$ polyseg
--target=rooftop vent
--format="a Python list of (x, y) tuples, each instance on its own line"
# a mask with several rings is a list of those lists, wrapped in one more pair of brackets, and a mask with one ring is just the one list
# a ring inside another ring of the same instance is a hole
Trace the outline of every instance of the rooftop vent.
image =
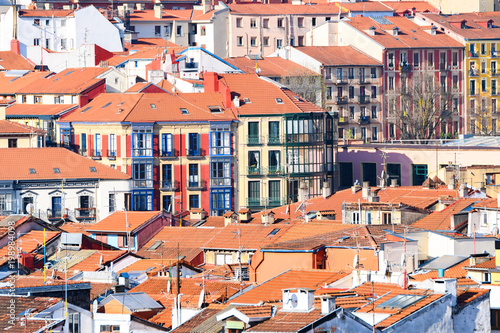
[(189, 115), (188, 109), (184, 108), (180, 108), (182, 114), (185, 115)]

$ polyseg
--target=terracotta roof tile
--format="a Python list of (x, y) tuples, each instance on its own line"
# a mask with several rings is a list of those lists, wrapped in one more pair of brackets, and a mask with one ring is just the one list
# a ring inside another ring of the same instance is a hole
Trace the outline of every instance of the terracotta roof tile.
[(267, 57), (256, 61), (245, 57), (239, 57), (235, 58), (229, 58), (223, 59), (248, 74), (255, 74), (258, 67), (260, 76), (275, 77), (304, 76), (318, 76), (319, 74), (290, 60), (287, 60), (280, 57)]
[(323, 316), (320, 309), (315, 309), (309, 312), (292, 312), (278, 311), (276, 315), (268, 320), (267, 320), (246, 330), (249, 332), (296, 332), (305, 326), (317, 320)]
[(331, 272), (323, 270), (289, 270), (245, 292), (241, 295), (233, 299), (231, 302), (235, 303), (258, 304), (259, 302), (274, 303), (282, 301), (282, 289), (293, 288), (307, 288), (316, 290), (325, 285), (336, 281), (348, 275), (348, 273), (343, 273)]
[(75, 104), (18, 104), (16, 103), (6, 108), (6, 116), (43, 116), (47, 115), (52, 116), (62, 116), (76, 109), (79, 106)]
[[(42, 248), (44, 243), (44, 231), (33, 230), (28, 233), (21, 236), (16, 242), (19, 248), (19, 253), (33, 253), (38, 248)], [(46, 231), (45, 238), (45, 242), (47, 243), (59, 236), (60, 232), (50, 231)], [(0, 249), (0, 258), (3, 260), (7, 260), (9, 251), (8, 246), (4, 246), (4, 247)]]
[[(482, 14), (474, 13), (465, 13), (450, 15), (444, 15), (428, 13), (417, 14), (418, 17), (424, 18), (430, 25), (432, 21), (437, 27), (442, 27), (446, 30), (450, 30), (462, 37), (468, 40), (481, 39), (494, 39), (498, 38), (500, 31), (500, 17), (495, 13), (487, 12)], [(488, 20), (493, 20), (493, 28), (487, 28), (485, 25)], [(468, 28), (462, 30), (460, 25), (463, 20)], [(478, 23), (484, 23), (482, 25)]]
[(60, 226), (61, 229), (68, 233), (81, 233), (90, 236), (90, 232), (89, 234), (85, 229), (88, 227), (88, 223), (71, 222), (65, 222), (64, 224)]
[(27, 70), (31, 71), (34, 69), (34, 65), (22, 56), (11, 51), (0, 51), (0, 70)]
[(42, 129), (26, 125), (11, 121), (5, 120), (0, 120), (0, 134), (8, 134), (27, 135), (32, 134), (43, 135), (47, 132)]
[[(6, 306), (0, 306), (0, 330), (4, 332), (15, 333), (35, 332), (42, 331), (47, 331), (51, 328), (48, 327), (45, 329), (47, 322), (43, 320), (31, 320), (30, 317), (37, 314), (39, 314), (49, 307), (53, 306), (62, 301), (62, 298), (42, 297), (15, 297), (15, 305), (16, 317), (13, 326), (10, 315), (10, 309)], [(25, 322), (24, 317), (16, 316), (18, 315), (28, 309), (30, 309), (30, 314)], [(7, 296), (0, 299), (4, 305), (8, 304)], [(52, 322), (50, 319), (48, 322)]]
[[(469, 266), (470, 260), (467, 258), (461, 262), (445, 270), (444, 277), (447, 278), (464, 278), (468, 275), (465, 268)], [(417, 281), (424, 281), (428, 279), (437, 279), (439, 276), (438, 271), (431, 271), (426, 273), (420, 274), (411, 274), (410, 278)]]
[(475, 203), (482, 200), (475, 198), (474, 199), (468, 198), (462, 198), (453, 203), (441, 211), (432, 212), (432, 213), (419, 220), (412, 224), (413, 228), (414, 227), (430, 230), (451, 230), (451, 220), (450, 220), (452, 216), (459, 213), (466, 208)]
[(390, 8), (396, 13), (394, 14), (402, 15), (407, 13), (411, 13), (412, 11), (417, 12), (426, 12), (437, 13), (438, 9), (431, 4), (426, 1), (403, 1), (399, 2), (393, 1), (383, 1), (381, 3)]
[(100, 250), (99, 250), (87, 258), (81, 261), (75, 265), (69, 268), (72, 271), (97, 271), (101, 269), (101, 265), (105, 265), (121, 257), (127, 253), (127, 251)]
[(165, 261), (162, 263), (161, 259), (141, 259), (137, 261), (136, 261), (130, 265), (129, 265), (117, 273), (119, 274), (127, 272), (136, 271), (148, 271), (148, 273), (158, 271), (162, 269), (162, 267), (168, 267), (169, 265), (169, 261)]
[(33, 9), (29, 10), (23, 9), (24, 10), (19, 10), (19, 16), (22, 17), (63, 17), (74, 16), (74, 14), (75, 10), (68, 10), (52, 9), (48, 10), (40, 9)]
[(128, 223), (128, 231), (133, 234), (135, 230), (148, 222), (154, 219), (161, 217), (164, 214), (160, 211), (117, 211), (112, 214), (98, 222), (94, 224), (89, 225), (86, 230), (93, 233), (97, 232), (126, 232)]
[(497, 268), (496, 263), (496, 257), (493, 257), (487, 261), (471, 266), (470, 267), (470, 268), (489, 269), (495, 269)]
[(304, 46), (294, 48), (303, 53), (320, 62), (325, 66), (338, 66), (359, 65), (382, 66), (381, 62), (380, 62), (375, 59), (351, 46)]
[[(65, 148), (8, 148), (0, 149), (0, 161), (2, 161), (0, 171), (0, 179), (8, 180), (63, 179), (73, 178), (88, 179), (130, 179), (129, 175), (75, 153)], [(60, 172), (55, 174), (54, 168), (58, 168)], [(34, 169), (35, 173), (31, 173), (30, 169)]]
[(360, 3), (338, 3), (337, 1), (336, 5), (341, 8), (344, 12), (386, 12), (391, 11), (391, 9), (382, 3), (377, 1), (366, 1), (368, 2)]
[(470, 288), (460, 289), (460, 287), (457, 291), (457, 304), (460, 306), (464, 306), (483, 295), (487, 294), (491, 291), (489, 289), (477, 288)]
[(5, 72), (0, 72), (0, 95), (14, 95), (24, 88), (24, 87), (29, 85), (45, 77), (51, 73), (49, 72), (30, 72), (18, 77), (19, 76), (11, 76)]

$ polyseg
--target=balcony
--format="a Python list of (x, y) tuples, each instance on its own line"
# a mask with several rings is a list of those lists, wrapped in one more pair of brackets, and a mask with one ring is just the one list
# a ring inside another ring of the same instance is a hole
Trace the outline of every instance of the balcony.
[(492, 57), (496, 58), (499, 57), (499, 52), (496, 50), (491, 50), (491, 57)]
[(107, 156), (108, 160), (116, 160), (116, 150), (109, 150), (108, 148), (107, 152)]
[(269, 197), (265, 199), (266, 201), (267, 207), (277, 207), (282, 206), (287, 204), (286, 199), (285, 197)]
[(179, 184), (178, 182), (174, 180), (175, 181), (163, 181), (161, 184), (160, 190), (163, 191), (175, 191), (179, 188)]
[(491, 68), (490, 71), (490, 75), (493, 76), (498, 76), (500, 74), (500, 70), (499, 72), (496, 68)]
[(273, 135), (268, 137), (268, 144), (271, 145), (279, 145), (283, 143), (283, 141), (282, 137), (278, 136), (275, 136)]
[(262, 176), (263, 174), (263, 168), (261, 167), (254, 166), (251, 166), (247, 167), (247, 174), (249, 177), (252, 176)]
[(88, 156), (88, 152), (86, 148), (80, 148), (78, 152), (79, 152), (80, 155), (84, 156)]
[(478, 52), (474, 52), (472, 51), (470, 52), (469, 53), (469, 57), (474, 58), (475, 58), (479, 57), (479, 53)]
[(92, 219), (96, 217), (95, 211), (96, 211), (94, 207), (90, 207), (92, 208), (76, 208), (75, 211), (75, 217), (78, 219)]
[(442, 71), (449, 71), (451, 68), (450, 64), (444, 63), (440, 63), (439, 66), (439, 70)]
[(358, 100), (360, 104), (365, 104), (370, 103), (370, 96), (368, 95), (360, 95), (359, 97), (358, 95)]
[(284, 171), (282, 167), (280, 166), (269, 166), (267, 169), (267, 174), (271, 176), (274, 175), (280, 175), (284, 173)]
[(263, 207), (264, 205), (264, 199), (259, 197), (260, 198), (247, 198), (247, 207)]
[(247, 135), (247, 145), (259, 145), (263, 144), (263, 137), (259, 135)]
[(360, 125), (365, 125), (370, 124), (370, 116), (363, 116), (359, 118), (358, 121)]
[(186, 181), (186, 189), (189, 190), (205, 190), (206, 188), (206, 181), (202, 180), (190, 181), (189, 178)]
[(101, 160), (102, 158), (102, 154), (101, 150), (97, 150), (91, 149), (90, 152), (90, 157), (95, 160)]
[(347, 84), (348, 82), (347, 78), (344, 76), (337, 76), (334, 80), (338, 86), (339, 85)]
[(479, 76), (479, 71), (476, 69), (470, 69), (469, 72), (469, 76), (471, 77), (475, 77)]
[(163, 160), (170, 160), (175, 159), (177, 158), (179, 154), (178, 155), (178, 150), (174, 149), (172, 150), (164, 150), (160, 152), (160, 159)]
[(204, 157), (204, 150), (200, 148), (195, 149), (187, 148), (186, 151), (186, 155), (187, 159), (192, 160), (203, 159)]
[(337, 96), (336, 99), (336, 104), (347, 104), (348, 102), (348, 97), (346, 96)]
[(370, 83), (370, 80), (365, 76), (360, 76), (359, 81), (358, 80), (359, 84), (366, 84)]

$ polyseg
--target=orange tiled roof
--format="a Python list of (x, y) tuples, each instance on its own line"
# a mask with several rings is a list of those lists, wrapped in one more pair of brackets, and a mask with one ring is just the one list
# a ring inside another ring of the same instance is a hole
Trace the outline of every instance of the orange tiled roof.
[(161, 259), (141, 259), (137, 261), (126, 267), (117, 273), (120, 274), (125, 272), (138, 271), (156, 271), (163, 268), (163, 267), (167, 267), (169, 266), (169, 262), (170, 261), (166, 260), (162, 263)]
[(426, 1), (383, 1), (381, 3), (390, 8), (397, 14), (401, 15), (407, 12), (412, 12), (410, 11), (419, 12), (427, 12), (436, 13), (438, 12), (437, 8), (430, 3)]
[(487, 198), (489, 199), (484, 199), (479, 202), (478, 201), (475, 205), (474, 203), (474, 208), (485, 208), (500, 209), (500, 208), (498, 204), (498, 200), (495, 198)]
[(89, 226), (86, 230), (93, 233), (106, 232), (121, 232), (125, 233), (127, 229), (126, 223), (128, 225), (128, 231), (133, 234), (135, 230), (145, 224), (154, 219), (162, 216), (164, 214), (160, 211), (117, 211), (112, 214), (98, 222)]
[[(37, 248), (42, 248), (44, 243), (44, 231), (33, 230), (25, 234), (18, 238), (16, 242), (19, 249), (19, 253), (33, 253)], [(59, 236), (60, 232), (52, 231), (46, 231), (45, 238), (45, 242), (47, 243)], [(0, 257), (3, 261), (8, 259), (9, 246), (5, 246), (0, 249)]]
[[(0, 149), (0, 161), (2, 161), (0, 171), (0, 179), (5, 180), (68, 179), (68, 178), (93, 179), (130, 179), (129, 175), (75, 153), (65, 148), (6, 148)], [(58, 168), (60, 172), (55, 174), (54, 168)], [(31, 173), (30, 169), (34, 169), (35, 173)]]
[[(396, 48), (400, 49), (417, 48), (439, 48), (462, 47), (464, 46), (444, 33), (437, 31), (436, 35), (431, 35), (430, 28), (423, 27), (416, 24), (407, 18), (398, 16), (390, 17), (384, 17), (393, 24), (381, 24), (369, 17), (356, 16), (343, 21), (347, 24), (362, 32), (371, 39), (386, 48)], [(371, 27), (375, 27), (376, 36), (370, 36), (368, 32)], [(393, 36), (393, 27), (398, 27), (400, 32), (397, 36)]]
[(19, 10), (19, 16), (22, 17), (63, 17), (74, 16), (74, 11), (76, 10), (68, 10), (52, 9), (48, 10), (40, 9), (33, 9), (29, 10), (23, 9), (24, 10)]
[(59, 73), (47, 77), (41, 78), (19, 89), (16, 93), (23, 94), (78, 94), (101, 82), (104, 83), (104, 79), (95, 78), (110, 69), (106, 67), (88, 67), (86, 68), (69, 68)]
[(460, 306), (464, 306), (468, 303), (490, 292), (490, 290), (489, 289), (479, 288), (467, 288), (463, 289), (459, 288), (458, 290), (457, 288), (457, 304)]
[(90, 236), (90, 233), (89, 233), (85, 230), (88, 226), (90, 224), (86, 223), (74, 222), (65, 222), (64, 224), (60, 226), (61, 229), (68, 233), (81, 233)]
[(314, 322), (324, 316), (321, 312), (321, 309), (315, 309), (309, 312), (292, 312), (278, 311), (275, 316), (269, 319), (255, 325), (245, 331), (252, 332), (296, 332), (308, 325)]
[(376, 1), (366, 1), (368, 2), (356, 3), (340, 3), (336, 2), (335, 4), (342, 9), (342, 11), (346, 13), (349, 12), (387, 12), (392, 10), (387, 6), (380, 2)]
[(78, 105), (74, 104), (18, 104), (16, 103), (6, 108), (6, 116), (42, 116), (46, 115), (55, 116), (62, 116), (73, 110), (77, 108)]
[(162, 22), (182, 20), (191, 20), (193, 13), (193, 9), (186, 9), (182, 10), (163, 10), (161, 19), (155, 16), (154, 10), (150, 10), (136, 11), (130, 14), (130, 22), (153, 21)]
[(273, 303), (282, 301), (282, 289), (291, 288), (307, 288), (316, 290), (325, 285), (336, 281), (348, 275), (348, 273), (331, 272), (323, 270), (289, 270), (245, 292), (232, 300), (233, 303), (254, 304), (261, 302)]
[[(324, 112), (326, 111), (312, 103), (308, 102), (301, 98), (296, 98), (297, 94), (286, 88), (281, 88), (273, 81), (267, 80), (254, 74), (223, 74), (221, 80), (226, 86), (230, 88), (231, 92), (239, 96), (241, 103), (237, 111), (239, 115), (266, 114), (280, 114), (291, 113), (314, 112)], [(247, 97), (250, 102), (246, 103), (242, 100)]]
[(0, 120), (0, 135), (10, 134), (25, 135), (35, 134), (39, 135), (43, 135), (47, 132), (42, 129), (30, 126), (7, 120)]
[(476, 198), (473, 199), (469, 198), (461, 198), (447, 207), (441, 211), (432, 212), (432, 213), (419, 220), (412, 224), (413, 228), (414, 227), (430, 230), (451, 230), (451, 223), (450, 218), (454, 215), (460, 213), (464, 209), (477, 202), (481, 200)]
[[(481, 39), (497, 39), (500, 32), (500, 19), (496, 13), (487, 12), (482, 14), (474, 13), (465, 13), (450, 15), (444, 15), (428, 13), (417, 14), (417, 17), (424, 18), (430, 25), (432, 21), (437, 27), (442, 27), (446, 30), (450, 30), (462, 37), (468, 40)], [(488, 20), (493, 20), (493, 28), (487, 28), (485, 25)], [(460, 26), (462, 21), (465, 21), (467, 28), (463, 30)]]
[[(62, 301), (62, 298), (48, 297), (35, 297), (13, 296), (11, 299), (15, 300), (15, 309), (16, 315), (21, 313), (26, 310), (31, 309), (26, 319), (21, 316), (15, 316), (14, 320), (11, 319), (10, 314), (10, 309), (5, 305), (0, 307), (0, 330), (3, 332), (15, 333), (36, 332), (47, 331), (51, 329), (50, 325), (47, 325), (52, 322), (50, 321), (31, 319), (32, 316), (41, 314), (45, 310), (53, 306)], [(5, 298), (4, 302), (7, 301)]]
[(15, 76), (10, 76), (5, 72), (0, 72), (0, 94), (5, 95), (14, 95), (26, 86), (27, 86), (51, 74), (49, 72), (30, 72), (24, 75), (19, 77)]
[(101, 269), (101, 265), (106, 265), (106, 264), (116, 260), (121, 257), (127, 253), (124, 249), (123, 251), (119, 250), (98, 250), (93, 254), (87, 258), (86, 258), (70, 268), (69, 270), (73, 272), (78, 271), (97, 271)]
[[(467, 271), (464, 269), (469, 266), (471, 260), (467, 258), (461, 262), (445, 270), (444, 278), (465, 278), (467, 275)], [(437, 279), (439, 276), (437, 271), (432, 271), (422, 274), (411, 274), (410, 279), (418, 281), (424, 281), (428, 279)]]
[(34, 69), (34, 65), (22, 56), (11, 51), (0, 51), (0, 70), (27, 70), (31, 71)]
[(303, 46), (301, 47), (295, 47), (298, 51), (302, 52), (320, 62), (325, 66), (339, 66), (358, 65), (381, 66), (381, 62), (375, 59), (355, 48), (351, 46)]
[(238, 57), (234, 58), (229, 58), (223, 59), (248, 74), (255, 74), (258, 67), (260, 76), (275, 77), (304, 76), (318, 76), (319, 74), (290, 60), (287, 60), (280, 57), (267, 57), (256, 61), (245, 57)]
[(497, 268), (496, 263), (496, 257), (493, 257), (487, 261), (469, 267), (469, 268), (488, 269), (495, 269)]

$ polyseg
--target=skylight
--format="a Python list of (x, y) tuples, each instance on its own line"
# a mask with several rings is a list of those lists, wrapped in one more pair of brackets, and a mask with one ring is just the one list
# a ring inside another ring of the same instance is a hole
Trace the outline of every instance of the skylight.
[(93, 172), (97, 172), (96, 168), (94, 167), (90, 167), (90, 171)]
[(110, 102), (108, 103), (101, 108), (105, 108), (113, 103)]
[(156, 105), (154, 104), (150, 104), (151, 108), (153, 109), (157, 109)]
[(220, 107), (218, 106), (209, 106), (209, 109), (211, 113), (222, 113), (222, 111)]
[(377, 306), (377, 308), (378, 308), (387, 309), (385, 308), (394, 309), (403, 309), (423, 299), (426, 296), (420, 295), (400, 294), (402, 295), (397, 295), (390, 299)]
[(120, 105), (124, 104), (124, 101), (120, 102), (117, 106), (122, 106)]
[(58, 168), (54, 168), (53, 167), (54, 173), (60, 173), (60, 169)]
[(36, 170), (34, 168), (30, 168), (30, 170), (29, 168), (30, 174), (36, 174)]
[(279, 228), (276, 228), (272, 230), (268, 235), (269, 236), (273, 236), (278, 233), (279, 229), (280, 230)]
[(74, 72), (74, 70), (73, 70), (69, 71), (69, 72), (65, 74), (65, 76), (70, 74)]
[(153, 251), (157, 249), (162, 243), (161, 241), (155, 241), (155, 243), (147, 250), (149, 251)]
[(279, 104), (284, 104), (282, 99), (280, 98), (275, 98), (276, 103)]
[(89, 110), (91, 107), (90, 106), (86, 108), (81, 111), (81, 113), (83, 113)]
[(188, 111), (186, 108), (180, 108), (182, 114), (186, 115), (190, 113)]

